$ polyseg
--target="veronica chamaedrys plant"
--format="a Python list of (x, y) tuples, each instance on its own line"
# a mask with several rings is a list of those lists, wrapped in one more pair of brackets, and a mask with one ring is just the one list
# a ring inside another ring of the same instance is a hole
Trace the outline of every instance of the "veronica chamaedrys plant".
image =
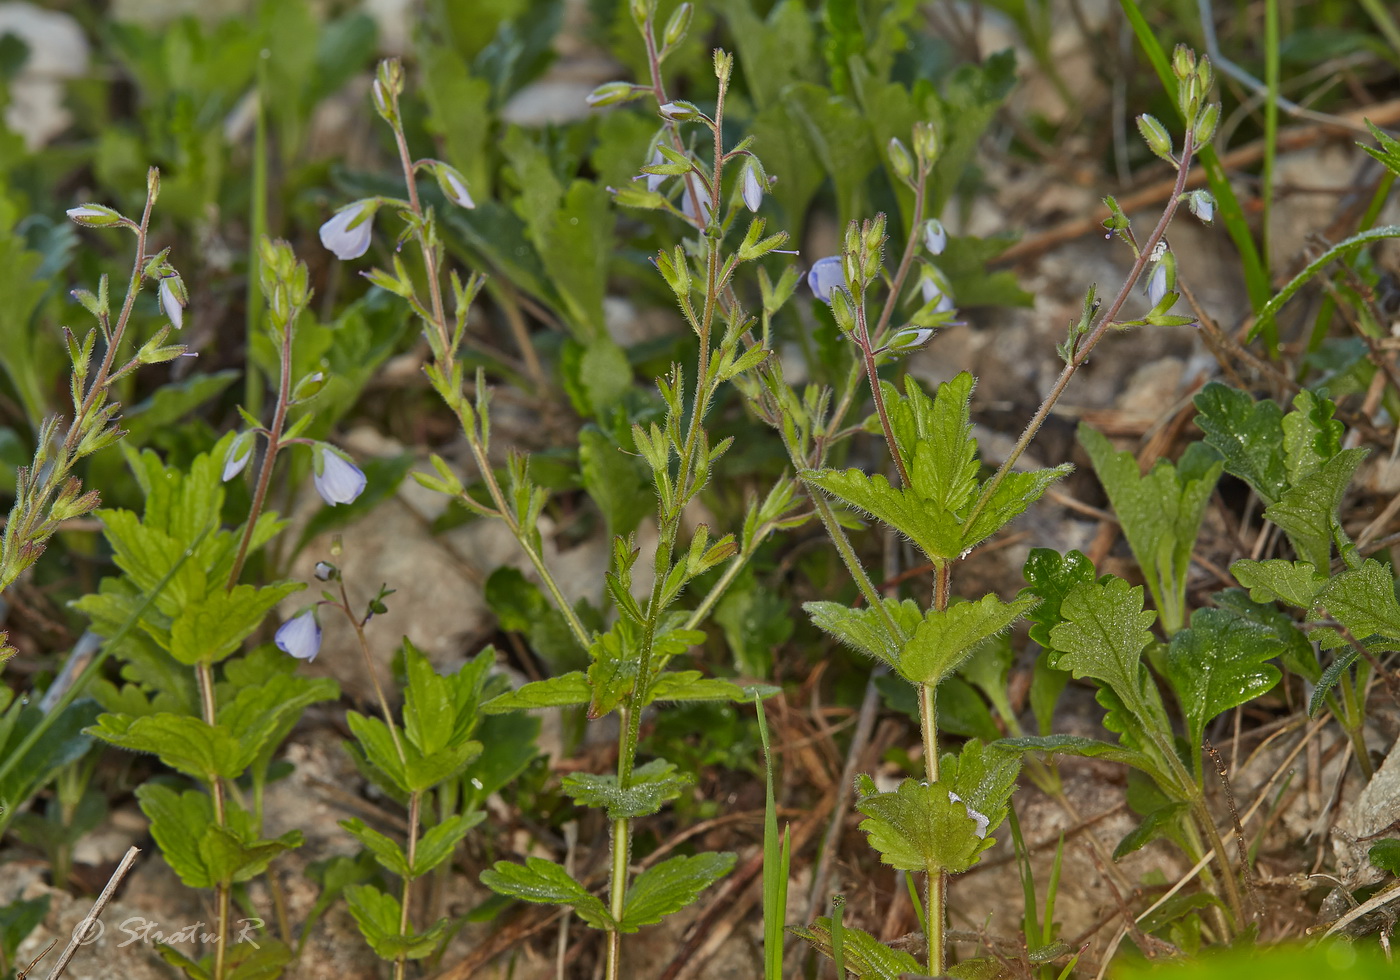
[[(72, 295), (98, 322), (81, 338), (64, 328), (71, 364), (72, 420), (67, 432), (59, 439), (60, 416), (50, 416), (39, 429), (32, 464), (17, 471), (14, 501), (0, 541), (0, 594), (44, 552), (48, 540), (65, 521), (88, 514), (101, 503), (97, 490), (84, 492), (81, 479), (72, 472), (80, 460), (118, 441), (123, 433), (118, 425), (120, 405), (110, 399), (111, 385), (141, 365), (169, 361), (187, 351), (183, 345), (166, 343), (172, 328), (179, 330), (187, 297), (183, 283), (168, 260), (168, 248), (154, 255), (147, 254), (149, 220), (160, 191), (159, 172), (153, 167), (147, 173), (147, 199), (140, 220), (134, 220), (107, 206), (85, 203), (66, 212), (72, 221), (87, 228), (124, 228), (135, 236), (135, 257), (121, 308), (114, 312), (110, 305), (107, 276), (100, 277), (97, 293), (79, 288)], [(160, 304), (169, 321), (125, 361), (120, 360), (137, 297), (146, 281), (157, 281)], [(0, 631), (0, 664), (13, 653)], [(103, 350), (95, 367), (92, 359), (100, 336)]]
[[(273, 608), (302, 586), (294, 582), (257, 586), (240, 582), (248, 557), (284, 526), (265, 506), (279, 451), (302, 441), (297, 432), (312, 419), (308, 412), (288, 427), (288, 413), (317, 384), (293, 378), (292, 347), (299, 317), (311, 296), (306, 269), (285, 242), (261, 241), (259, 275), (270, 337), (279, 353), (280, 368), (274, 418), (266, 428), (250, 415), (248, 431), (228, 434), (186, 468), (165, 464), (149, 451), (131, 461), (147, 499), (142, 516), (123, 510), (98, 512), (122, 577), (103, 579), (101, 591), (76, 603), (124, 662), (125, 686), (95, 685), (106, 711), (87, 732), (115, 746), (151, 753), (204, 788), (176, 790), (163, 781), (142, 785), (136, 795), (165, 858), (186, 885), (215, 891), (214, 949), (199, 962), (167, 948), (161, 954), (191, 976), (223, 980), (273, 974), (294, 957), (290, 929), (282, 915), (279, 937), (266, 937), (257, 948), (228, 943), (233, 886), (265, 871), (278, 854), (301, 843), (299, 830), (269, 840), (262, 836), (263, 796), (274, 754), (307, 705), (339, 696), (334, 680), (297, 677), (294, 662), (267, 645), (240, 657), (238, 652)], [(256, 441), (263, 441), (248, 517), (238, 532), (221, 527), (226, 483), (251, 465)], [(278, 644), (310, 657), (317, 629), (313, 618), (277, 635)], [(273, 874), (268, 887), (281, 888)]]

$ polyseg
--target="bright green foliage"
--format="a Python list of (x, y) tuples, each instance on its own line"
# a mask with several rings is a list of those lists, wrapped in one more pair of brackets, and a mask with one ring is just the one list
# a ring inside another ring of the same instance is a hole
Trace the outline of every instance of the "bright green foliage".
[(1141, 655), (1155, 639), (1149, 629), (1157, 614), (1143, 610), (1143, 587), (1130, 587), (1122, 579), (1112, 579), (1102, 584), (1081, 584), (1071, 589), (1062, 602), (1061, 613), (1066, 620), (1052, 630), (1051, 639), (1058, 656), (1052, 658), (1053, 667), (1071, 672), (1076, 679), (1087, 677), (1099, 682), (1115, 695), (1119, 705), (1110, 707), (1110, 717), (1105, 723), (1110, 729), (1121, 733), (1170, 732), (1170, 725), (1159, 695)]
[(884, 662), (891, 667), (898, 667), (900, 652), (907, 637), (911, 635), (922, 621), (923, 613), (917, 603), (910, 599), (900, 600), (888, 596), (882, 600), (887, 615), (896, 625), (902, 635), (892, 637), (880, 610), (867, 607), (852, 609), (842, 604), (828, 601), (816, 601), (805, 603), (803, 607), (816, 626), (857, 650)]
[(1396, 598), (1394, 577), (1388, 567), (1373, 559), (1366, 559), (1359, 567), (1346, 570), (1334, 576), (1315, 598), (1315, 602), (1334, 618), (1356, 638), (1378, 652), (1400, 649), (1400, 605)]
[[(844, 962), (846, 969), (857, 977), (873, 980), (898, 980), (907, 975), (922, 975), (924, 968), (910, 953), (892, 949), (865, 931), (845, 925), (842, 932)], [(828, 957), (832, 957), (831, 918), (820, 917), (807, 928), (793, 927), (790, 931), (810, 944)]]
[(1304, 389), (1293, 399), (1294, 410), (1286, 415), (1271, 401), (1256, 402), (1246, 393), (1212, 382), (1196, 396), (1197, 423), (1206, 435), (1205, 442), (1224, 456), (1226, 470), (1248, 482), (1267, 504), (1264, 515), (1286, 532), (1300, 559), (1322, 569), (1328, 565), (1335, 536), (1340, 533), (1337, 512), (1351, 478), (1367, 451), (1360, 449), (1343, 450), (1340, 445), (1341, 423), (1332, 418), (1335, 407), (1329, 400)]
[(657, 813), (664, 803), (676, 798), (693, 783), (693, 776), (679, 772), (673, 764), (659, 758), (633, 769), (627, 788), (619, 787), (616, 774), (571, 773), (565, 777), (562, 784), (562, 791), (581, 806), (606, 807), (609, 820), (629, 819)]
[(401, 954), (410, 959), (421, 959), (431, 955), (441, 942), (446, 932), (448, 919), (441, 919), (425, 932), (405, 935), (401, 931), (401, 904), (396, 897), (371, 885), (349, 885), (344, 892), (351, 912), (363, 936), (377, 955), (387, 960), (397, 959)]
[[(593, 662), (587, 674), (591, 692), (589, 718), (598, 718), (613, 711), (631, 694), (637, 682), (642, 658), (642, 628), (634, 621), (624, 617), (620, 619), (605, 633), (595, 639), (588, 652)], [(680, 627), (686, 617), (681, 613), (671, 613), (658, 627), (653, 642), (652, 671), (659, 671), (670, 658), (682, 654), (691, 646), (704, 641), (704, 633)], [(645, 678), (641, 682), (648, 685), (652, 678)]]
[(969, 405), (973, 384), (972, 376), (965, 372), (940, 386), (931, 400), (911, 377), (906, 377), (904, 397), (889, 383), (882, 383), (896, 445), (909, 473), (910, 487), (893, 487), (883, 475), (868, 475), (857, 469), (804, 471), (803, 477), (811, 484), (900, 531), (918, 544), (937, 566), (955, 560), (1015, 518), (1041, 496), (1050, 484), (1070, 471), (1068, 464), (1051, 469), (1007, 474), (980, 508), (976, 506), (987, 487), (977, 482), (978, 461), (976, 440), (972, 438)]
[(681, 855), (670, 858), (646, 870), (631, 883), (626, 892), (623, 916), (617, 928), (622, 932), (635, 932), (641, 927), (659, 922), (663, 918), (686, 907), (704, 890), (731, 871), (737, 859), (737, 855), (725, 852), (710, 852), (689, 856)]
[(1141, 475), (1132, 452), (1115, 453), (1106, 437), (1083, 424), (1079, 429), (1079, 441), (1091, 458), (1149, 588), (1167, 634), (1174, 634), (1185, 625), (1187, 576), (1191, 555), (1207, 505), (1223, 466), (1207, 446), (1194, 442), (1176, 465), (1160, 459), (1147, 474)]
[(1281, 497), (1289, 481), (1282, 422), (1283, 414), (1276, 403), (1266, 400), (1256, 403), (1247, 393), (1213, 381), (1192, 399), (1198, 411), (1196, 423), (1205, 434), (1205, 442), (1223, 456), (1226, 471), (1245, 480), (1271, 505)]
[(568, 905), (589, 925), (599, 929), (608, 929), (614, 926), (613, 919), (601, 900), (591, 894), (559, 865), (541, 858), (528, 857), (523, 865), (502, 860), (480, 874), (481, 882), (497, 893), (526, 901), (544, 904)]
[(517, 689), (500, 694), (483, 705), (482, 710), (484, 714), (491, 715), (520, 710), (583, 704), (588, 703), (592, 695), (592, 689), (589, 685), (587, 675), (581, 671), (574, 671), (536, 682), (530, 682)]
[(977, 862), (980, 853), (995, 844), (995, 839), (978, 836), (976, 819), (969, 815), (969, 804), (950, 799), (951, 785), (943, 782), (929, 784), (906, 778), (893, 792), (873, 793), (860, 798), (855, 807), (868, 818), (860, 822), (860, 829), (867, 834), (871, 846), (880, 853), (883, 863), (908, 871), (960, 873), (969, 869)]
[(274, 839), (260, 839), (250, 814), (236, 808), (229, 809), (226, 826), (215, 823), (212, 799), (207, 794), (192, 790), (181, 792), (156, 783), (147, 783), (137, 789), (136, 794), (142, 810), (151, 823), (151, 831), (169, 865), (188, 887), (210, 888), (221, 881), (245, 881), (261, 873), (276, 854), (301, 845), (303, 835), (297, 829)]
[[(1192, 615), (1190, 627), (1173, 637), (1165, 662), (1165, 673), (1174, 690), (1186, 721), (1190, 744), (1194, 750), (1202, 746), (1205, 727), (1220, 713), (1245, 703), (1269, 691), (1281, 677), (1280, 671), (1268, 661), (1280, 654), (1283, 645), (1279, 638), (1264, 627), (1222, 609), (1199, 609)], [(1200, 751), (1194, 751), (1193, 756), (1199, 778), (1201, 762)]]
[(898, 667), (902, 675), (913, 683), (936, 685), (960, 666), (980, 644), (1004, 630), (1036, 603), (1033, 598), (1020, 599), (1008, 604), (994, 595), (986, 595), (981, 601), (960, 603), (942, 611), (930, 609), (900, 652)]
[(1328, 581), (1326, 577), (1318, 574), (1316, 566), (1309, 562), (1274, 559), (1259, 561), (1245, 559), (1233, 563), (1230, 570), (1238, 582), (1249, 590), (1251, 599), (1256, 602), (1280, 601), (1303, 608), (1311, 608), (1316, 597)]
[(1023, 567), (1023, 573), (1028, 585), (1026, 591), (1043, 600), (1027, 616), (1031, 620), (1030, 639), (1044, 647), (1051, 647), (1050, 631), (1063, 620), (1061, 607), (1065, 596), (1075, 585), (1093, 583), (1096, 579), (1094, 564), (1078, 550), (1070, 551), (1063, 556), (1049, 548), (1033, 548), (1030, 552)]
[(947, 783), (969, 809), (977, 811), (988, 819), (988, 833), (996, 831), (1006, 817), (1021, 765), (1020, 753), (986, 745), (976, 739), (967, 741), (958, 753), (945, 753), (941, 760), (940, 783)]

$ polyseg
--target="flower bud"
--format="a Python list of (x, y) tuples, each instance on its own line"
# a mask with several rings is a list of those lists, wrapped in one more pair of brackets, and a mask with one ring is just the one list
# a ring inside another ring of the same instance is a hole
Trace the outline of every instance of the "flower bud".
[(908, 150), (898, 138), (892, 137), (888, 144), (888, 150), (891, 166), (898, 178), (906, 183), (911, 183), (914, 178), (914, 164)]
[(1188, 193), (1185, 197), (1185, 202), (1193, 214), (1201, 221), (1208, 224), (1212, 222), (1215, 205), (1213, 197), (1208, 190), (1201, 189)]
[(932, 312), (939, 313), (951, 312), (954, 308), (954, 304), (949, 283), (939, 269), (927, 264), (921, 273), (920, 282), (920, 288), (925, 305), (934, 304)]
[(684, 2), (676, 9), (666, 23), (663, 33), (663, 46), (667, 48), (673, 47), (681, 42), (687, 34), (693, 18), (694, 7), (692, 3)]
[(308, 400), (316, 396), (325, 387), (325, 376), (323, 372), (317, 371), (303, 377), (294, 387), (291, 397), (292, 404), (297, 404)]
[(366, 475), (348, 459), (343, 453), (324, 443), (318, 443), (313, 447), (314, 487), (328, 505), (334, 506), (344, 503), (353, 503), (363, 491), (367, 483)]
[(1193, 131), (1195, 144), (1198, 147), (1203, 147), (1209, 144), (1215, 134), (1219, 122), (1221, 107), (1219, 102), (1211, 102), (1202, 108)]
[(112, 227), (123, 223), (126, 219), (114, 209), (94, 203), (88, 203), (67, 210), (66, 215), (77, 224), (90, 227)]
[(188, 296), (182, 280), (178, 273), (172, 272), (161, 277), (158, 293), (162, 309), (172, 326), (177, 330), (181, 329), (183, 324), (183, 309), (188, 303)]
[(669, 102), (660, 106), (658, 111), (663, 118), (679, 122), (696, 120), (701, 117), (701, 113), (693, 104), (686, 102)]
[(231, 444), (226, 455), (221, 477), (222, 482), (227, 482), (237, 476), (247, 465), (251, 461), (254, 445), (254, 436), (252, 432), (245, 431), (239, 434)]
[(367, 251), (371, 240), (373, 218), (378, 206), (377, 199), (370, 198), (357, 201), (338, 210), (335, 215), (321, 226), (319, 235), (324, 247), (333, 252), (342, 261), (358, 258)]
[(619, 81), (614, 81), (599, 85), (585, 98), (585, 102), (588, 106), (597, 108), (612, 105), (625, 103), (638, 97), (637, 87), (630, 83)]
[(928, 219), (924, 225), (924, 242), (926, 250), (932, 255), (940, 255), (946, 247), (948, 238), (947, 232), (941, 221), (937, 219)]
[(764, 190), (761, 167), (755, 157), (749, 157), (744, 167), (741, 179), (741, 196), (747, 208), (752, 212), (758, 211), (762, 201)]
[(463, 175), (455, 168), (445, 163), (437, 162), (430, 166), (444, 195), (453, 203), (465, 209), (471, 209), (475, 207), (474, 202), (469, 193)]
[(921, 168), (931, 168), (936, 162), (941, 149), (937, 131), (932, 123), (924, 122), (915, 123), (913, 131), (914, 150)]
[(1137, 117), (1137, 124), (1140, 132), (1151, 151), (1158, 157), (1168, 162), (1173, 162), (1173, 147), (1170, 135), (1164, 126), (1154, 117), (1146, 113)]

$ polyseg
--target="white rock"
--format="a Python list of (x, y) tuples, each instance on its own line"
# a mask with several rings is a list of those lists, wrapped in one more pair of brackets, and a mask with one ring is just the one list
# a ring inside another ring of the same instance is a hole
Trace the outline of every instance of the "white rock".
[(30, 51), (19, 72), (9, 85), (10, 103), (5, 110), (5, 121), (8, 127), (22, 135), (30, 152), (40, 148), (70, 125), (73, 116), (64, 106), (64, 79), (82, 75), (87, 71), (90, 49), (78, 21), (68, 14), (44, 9), (27, 2), (0, 2), (0, 36), (10, 34), (22, 41)]

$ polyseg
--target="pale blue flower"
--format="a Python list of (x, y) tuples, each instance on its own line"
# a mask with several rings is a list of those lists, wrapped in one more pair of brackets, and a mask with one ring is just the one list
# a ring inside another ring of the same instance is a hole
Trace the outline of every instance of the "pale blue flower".
[(319, 442), (314, 449), (314, 484), (317, 491), (328, 504), (333, 506), (344, 503), (352, 503), (364, 490), (367, 482), (365, 474), (340, 452), (325, 444)]
[(221, 478), (223, 482), (227, 482), (237, 476), (247, 465), (251, 459), (253, 448), (253, 433), (245, 432), (239, 435), (230, 446), (226, 455)]
[(184, 291), (183, 284), (178, 275), (170, 275), (161, 277), (158, 293), (162, 309), (174, 329), (179, 330), (183, 327), (183, 308), (187, 301), (186, 297), (182, 295)]
[(753, 161), (749, 161), (743, 170), (741, 185), (741, 195), (746, 207), (752, 212), (757, 212), (761, 204), (764, 191), (763, 184), (757, 166)]
[(925, 304), (936, 303), (932, 312), (939, 313), (951, 312), (954, 308), (954, 303), (949, 286), (941, 274), (931, 268), (926, 267), (921, 275), (920, 286)]
[(308, 609), (282, 624), (276, 632), (274, 640), (277, 647), (293, 657), (311, 662), (318, 654), (322, 637), (322, 631), (313, 609)]
[(827, 256), (816, 261), (808, 273), (808, 285), (816, 297), (830, 305), (833, 288), (845, 288), (845, 276), (841, 256)]
[(1155, 309), (1162, 301), (1168, 292), (1168, 283), (1166, 263), (1159, 261), (1155, 266), (1147, 287), (1148, 300), (1151, 307)]

